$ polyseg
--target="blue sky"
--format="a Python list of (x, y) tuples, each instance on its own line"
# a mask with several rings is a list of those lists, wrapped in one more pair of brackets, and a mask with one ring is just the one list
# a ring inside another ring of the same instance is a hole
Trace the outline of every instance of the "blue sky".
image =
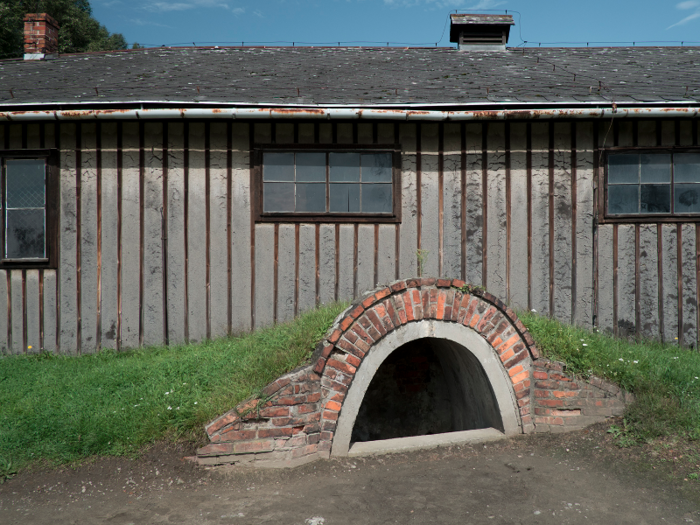
[(589, 0), (582, 2), (557, 0), (256, 0), (92, 0), (94, 16), (112, 32), (121, 32), (130, 43), (137, 42), (151, 46), (198, 43), (196, 45), (285, 41), (328, 43), (369, 41), (435, 45), (449, 46), (449, 28), (440, 41), (448, 14), (457, 10), (461, 12), (513, 12), (516, 23), (508, 45), (517, 46), (525, 39), (531, 45), (565, 42), (615, 42), (670, 41), (700, 41), (700, 0), (672, 1), (666, 4), (657, 0)]

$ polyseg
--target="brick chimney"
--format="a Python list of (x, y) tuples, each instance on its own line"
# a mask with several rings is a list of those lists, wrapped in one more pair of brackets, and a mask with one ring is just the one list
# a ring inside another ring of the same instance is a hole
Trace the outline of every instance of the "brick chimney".
[(59, 26), (56, 20), (46, 13), (31, 13), (24, 16), (24, 60), (41, 60), (55, 58), (58, 52), (58, 36)]

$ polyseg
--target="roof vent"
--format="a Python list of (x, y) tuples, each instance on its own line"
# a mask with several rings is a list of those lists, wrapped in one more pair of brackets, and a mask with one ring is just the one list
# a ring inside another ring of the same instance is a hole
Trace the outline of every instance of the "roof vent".
[(45, 13), (31, 13), (24, 16), (24, 60), (41, 60), (55, 58), (58, 51), (58, 38), (59, 24), (54, 18)]
[(463, 14), (451, 14), (450, 42), (458, 42), (458, 50), (479, 51), (490, 51), (505, 50), (508, 39), (510, 28), (514, 23), (512, 15)]

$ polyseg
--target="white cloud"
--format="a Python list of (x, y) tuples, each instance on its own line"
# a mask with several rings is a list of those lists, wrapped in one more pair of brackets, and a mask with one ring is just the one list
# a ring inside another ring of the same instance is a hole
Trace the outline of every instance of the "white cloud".
[(242, 8), (238, 7), (234, 8), (230, 8), (228, 4), (220, 1), (221, 0), (192, 0), (188, 1), (176, 2), (152, 1), (145, 4), (143, 9), (154, 12), (183, 11), (198, 8), (221, 8), (231, 10), (234, 14), (239, 15), (246, 11)]
[(695, 12), (685, 17), (678, 22), (668, 27), (667, 30), (677, 26), (683, 25), (693, 20), (700, 18), (700, 1), (696, 0), (687, 0), (677, 4), (676, 8), (680, 10), (690, 10), (694, 8)]

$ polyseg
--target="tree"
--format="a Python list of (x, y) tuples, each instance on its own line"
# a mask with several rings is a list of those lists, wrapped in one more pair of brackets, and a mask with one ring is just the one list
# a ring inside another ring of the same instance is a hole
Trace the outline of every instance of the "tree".
[(57, 20), (59, 24), (59, 53), (71, 53), (93, 51), (104, 51), (128, 48), (127, 44), (122, 34), (112, 34), (102, 25), (92, 17), (92, 11), (89, 0), (0, 0), (0, 58), (8, 58), (19, 57), (23, 56), (23, 17), (28, 13), (47, 13)]

